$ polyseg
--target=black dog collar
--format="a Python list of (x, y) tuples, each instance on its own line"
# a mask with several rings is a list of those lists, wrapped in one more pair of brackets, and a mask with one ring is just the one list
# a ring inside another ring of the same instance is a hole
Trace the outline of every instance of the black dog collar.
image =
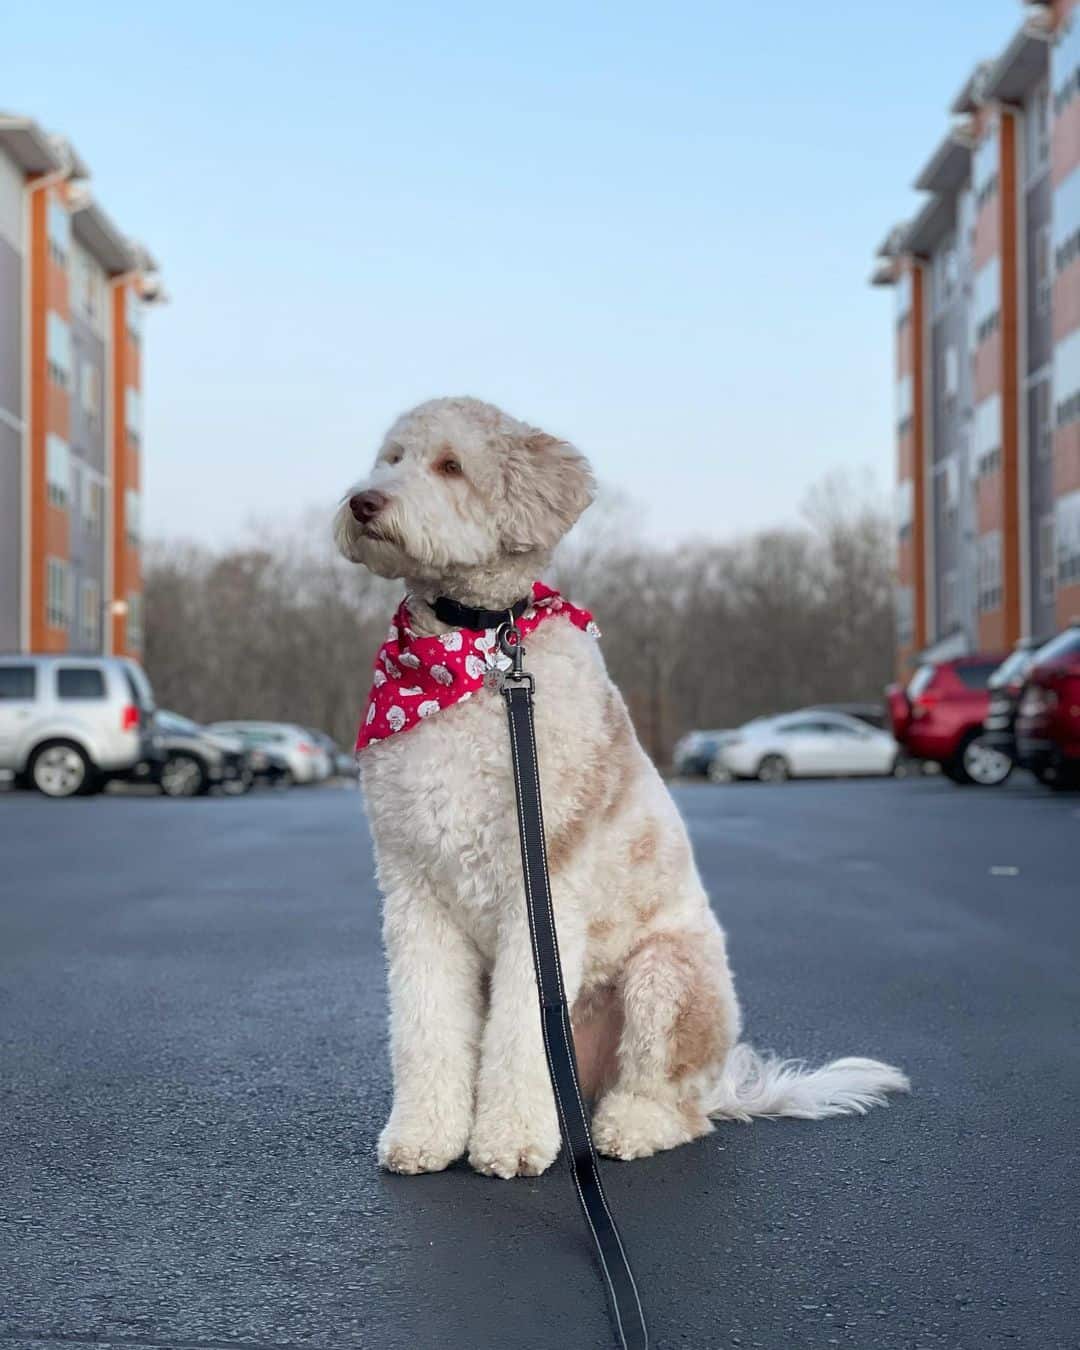
[(508, 615), (512, 615), (515, 620), (519, 619), (531, 603), (532, 596), (523, 597), (510, 606), (501, 610), (492, 610), (470, 607), (448, 597), (440, 596), (431, 605), (438, 620), (452, 627), (480, 631), (497, 627), (507, 620)]

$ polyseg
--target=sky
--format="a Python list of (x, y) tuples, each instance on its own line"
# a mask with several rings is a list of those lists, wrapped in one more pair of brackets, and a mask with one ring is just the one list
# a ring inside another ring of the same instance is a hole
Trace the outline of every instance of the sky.
[(280, 528), (317, 507), (329, 513), (346, 486), (364, 473), (389, 422), (408, 405), (439, 394), (473, 393), (580, 446), (603, 481), (640, 504), (631, 517), (650, 539), (733, 534), (795, 520), (808, 488), (835, 469), (873, 474), (884, 495), (893, 481), (891, 295), (867, 286), (875, 250), (891, 226), (919, 204), (909, 185), (948, 127), (947, 106), (978, 58), (997, 54), (1023, 18), (1018, 0), (728, 3), (549, 0), (544, 6), (414, 0), (133, 4), (110, 0), (6, 0), (0, 56), (0, 104), (70, 138), (91, 169), (93, 193), (116, 222), (158, 257), (171, 303), (148, 316), (144, 378), (144, 521), (149, 536), (224, 544), (268, 523)]

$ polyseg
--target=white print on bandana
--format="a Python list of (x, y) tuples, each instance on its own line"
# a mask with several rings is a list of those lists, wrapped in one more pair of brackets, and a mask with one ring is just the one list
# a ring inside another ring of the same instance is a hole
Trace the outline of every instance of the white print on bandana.
[(590, 636), (598, 639), (601, 635), (601, 631), (599, 627), (594, 621), (590, 620), (586, 625), (585, 632)]
[(390, 641), (394, 641), (398, 640), (399, 634), (397, 627), (394, 623), (389, 626), (387, 640)]
[(475, 639), (474, 646), (477, 650), (485, 654), (490, 653), (494, 648), (496, 644), (496, 634), (494, 629), (487, 629), (483, 634)]
[(448, 685), (452, 684), (454, 676), (446, 666), (439, 664), (435, 664), (430, 669), (431, 676), (439, 683), (443, 685)]
[(437, 713), (440, 709), (440, 704), (436, 701), (432, 700), (428, 700), (421, 703), (418, 707), (418, 714), (421, 718), (425, 718)]
[(383, 670), (376, 668), (373, 672), (373, 684), (375, 688), (379, 688), (386, 684), (387, 678)]
[(462, 633), (458, 630), (454, 630), (440, 635), (439, 640), (447, 651), (459, 651), (462, 646)]
[(374, 702), (371, 702), (368, 708), (365, 720), (365, 725), (370, 725), (374, 719), (376, 711), (376, 706)]
[(401, 670), (387, 654), (383, 659), (386, 672), (393, 680), (400, 680), (402, 674)]
[(406, 715), (403, 709), (396, 705), (392, 705), (387, 713), (387, 722), (393, 732), (400, 731), (405, 724), (406, 719)]
[(479, 678), (483, 676), (486, 668), (486, 663), (474, 654), (470, 654), (465, 657), (465, 666), (466, 674), (471, 678)]
[(423, 692), (422, 688), (419, 686), (403, 687), (399, 688), (398, 692), (401, 697), (415, 697), (420, 696)]
[(407, 651), (403, 651), (399, 653), (399, 661), (401, 665), (414, 669), (418, 669), (421, 665), (419, 658), (412, 653)]

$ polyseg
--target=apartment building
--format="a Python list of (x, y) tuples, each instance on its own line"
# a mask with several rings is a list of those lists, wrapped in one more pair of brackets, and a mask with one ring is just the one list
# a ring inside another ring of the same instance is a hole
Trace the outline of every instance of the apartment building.
[(1004, 652), (1021, 637), (1042, 637), (1080, 615), (1080, 0), (1028, 0), (1012, 40), (995, 59), (978, 63), (950, 106), (951, 123), (914, 182), (926, 199), (914, 218), (892, 229), (879, 249), (872, 283), (891, 288), (894, 296), (897, 466), (897, 666), (903, 674), (922, 656), (945, 657), (976, 651)]
[(86, 166), (68, 143), (46, 134), (32, 119), (0, 113), (0, 651), (101, 652), (139, 656), (142, 645), (142, 591), (140, 558), (143, 318), (146, 307), (164, 298), (155, 263), (145, 249), (123, 236), (90, 194)]

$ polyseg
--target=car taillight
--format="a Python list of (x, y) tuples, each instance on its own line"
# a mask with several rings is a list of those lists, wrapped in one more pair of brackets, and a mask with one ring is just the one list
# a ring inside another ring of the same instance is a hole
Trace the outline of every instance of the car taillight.
[(129, 704), (122, 709), (121, 726), (121, 731), (129, 731), (138, 729), (140, 721), (138, 708), (134, 705)]
[(300, 752), (310, 754), (315, 753), (315, 746), (305, 742), (300, 742), (297, 747)]
[(936, 696), (928, 693), (924, 693), (917, 696), (913, 703), (911, 716), (915, 719), (923, 717), (927, 715), (934, 704), (938, 701)]

